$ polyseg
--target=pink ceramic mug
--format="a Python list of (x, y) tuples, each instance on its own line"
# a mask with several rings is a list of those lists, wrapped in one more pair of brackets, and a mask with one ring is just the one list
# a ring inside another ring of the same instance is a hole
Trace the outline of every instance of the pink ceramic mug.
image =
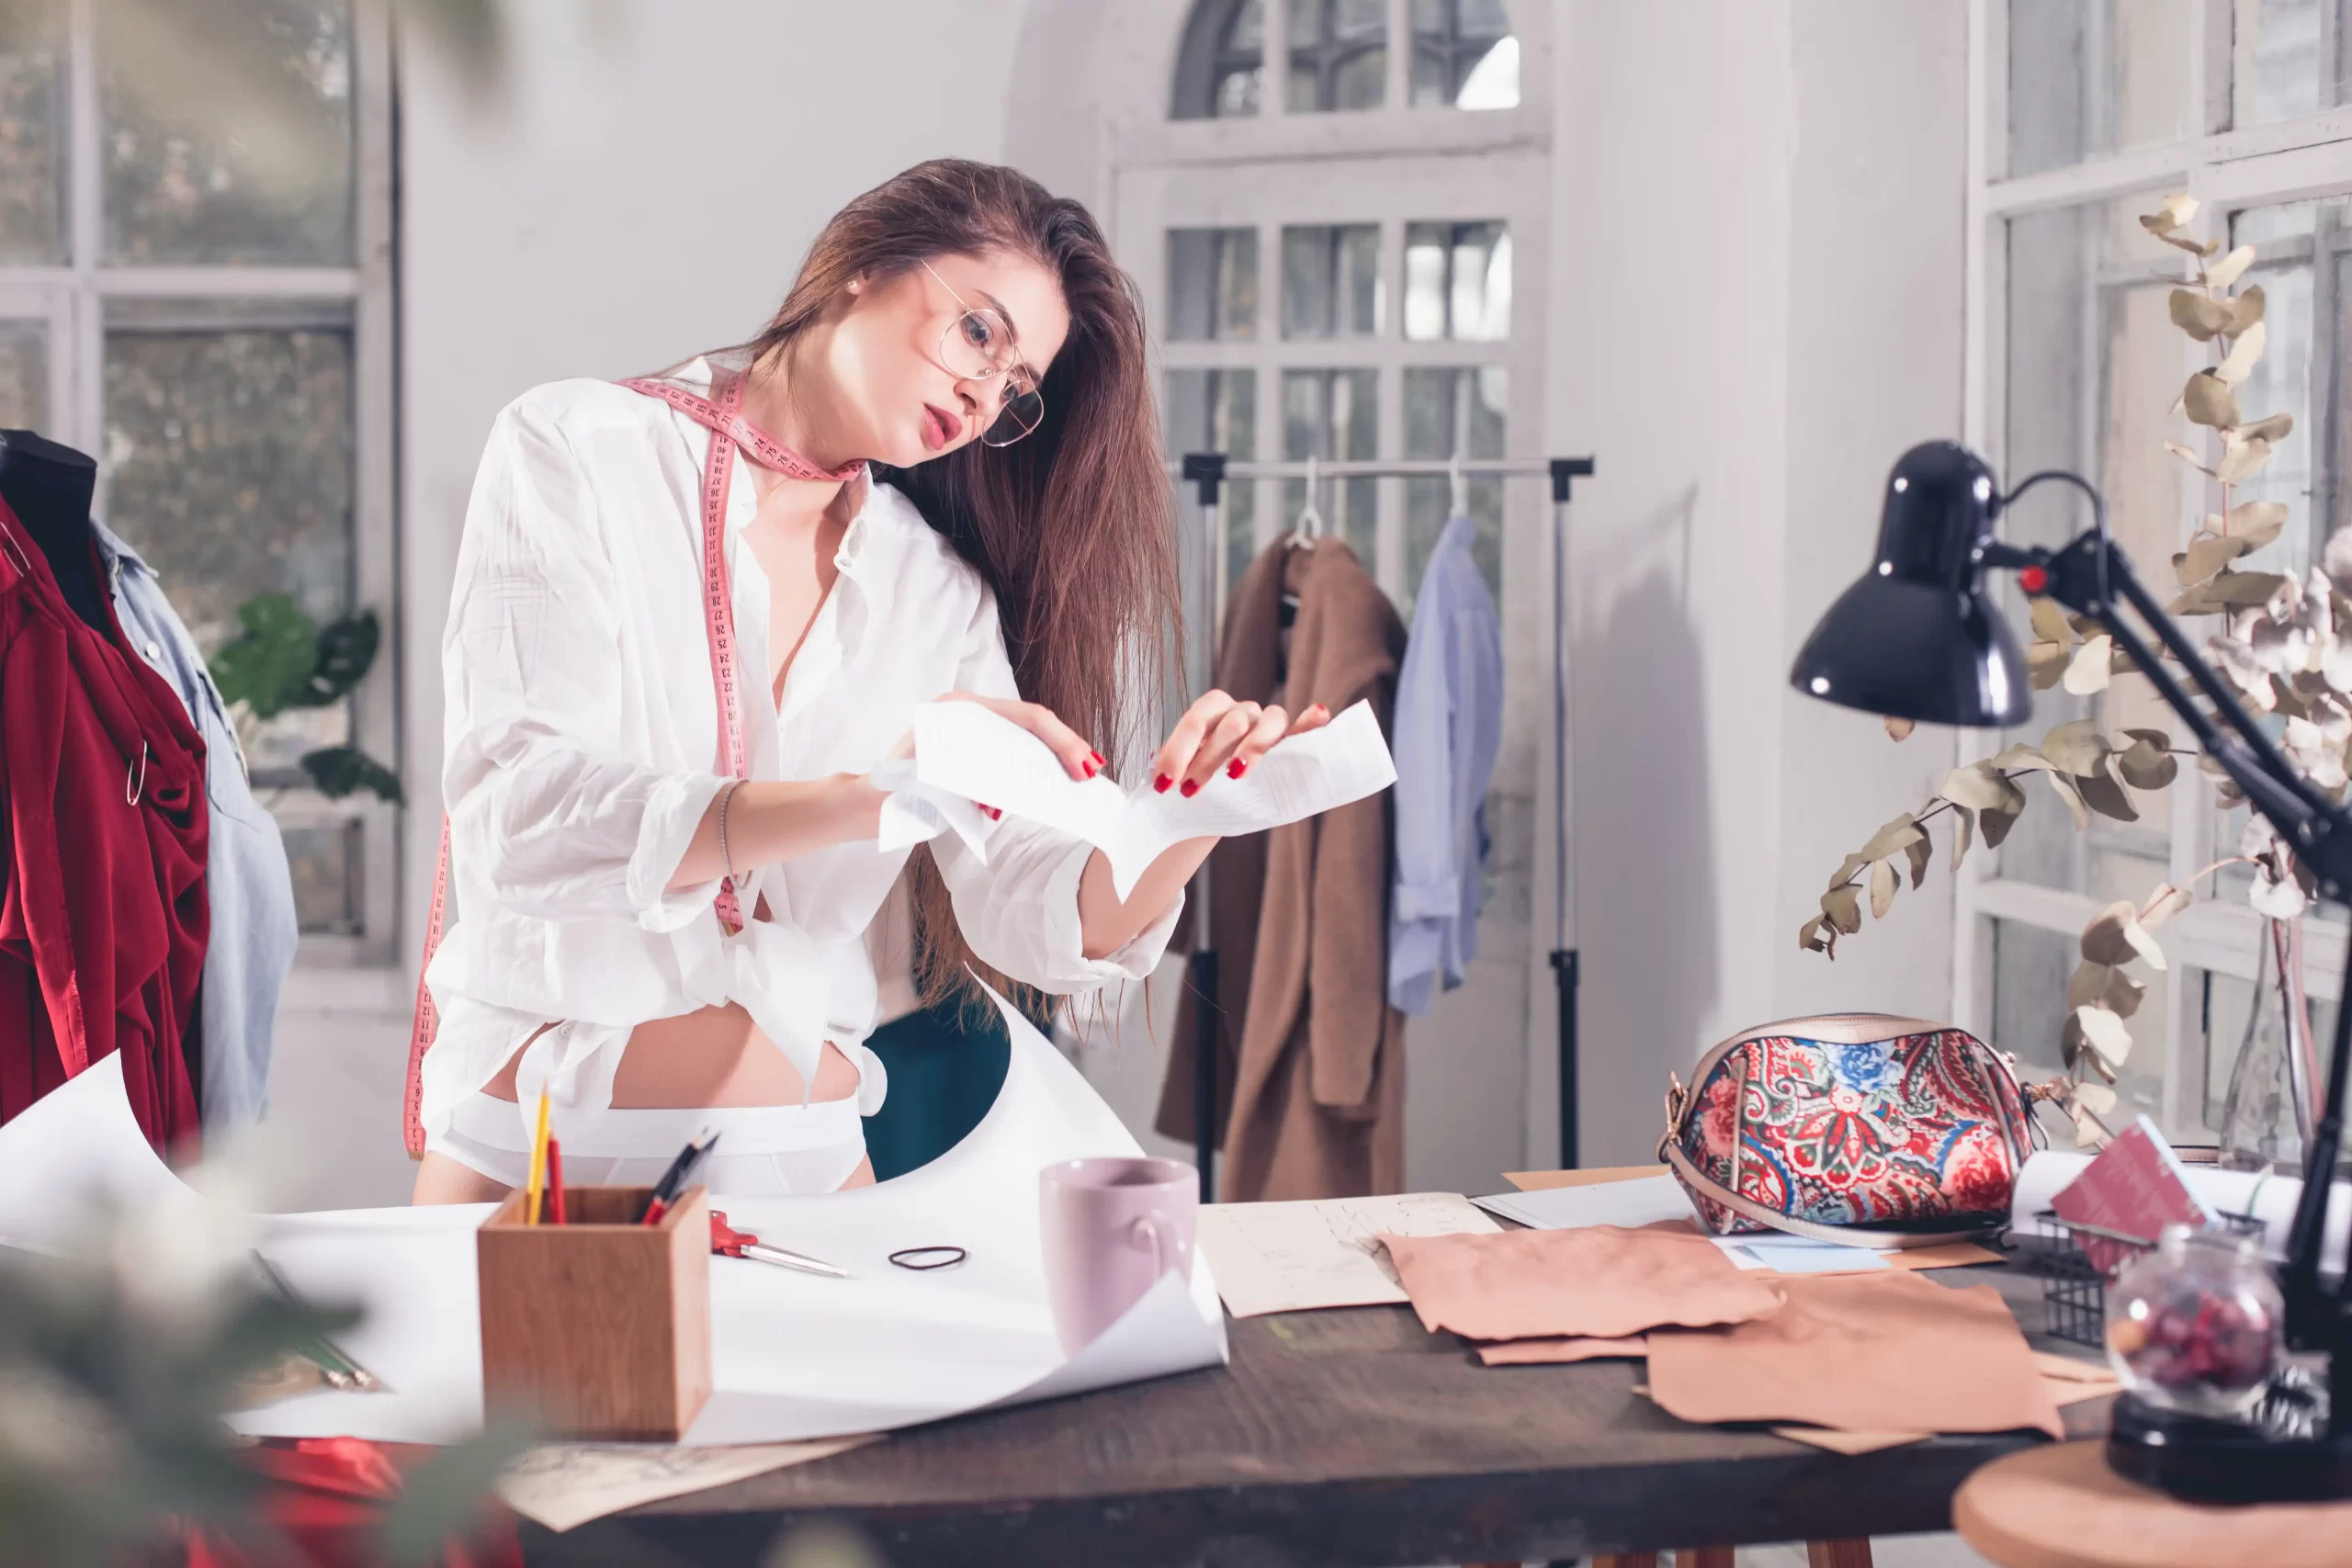
[(1156, 1157), (1097, 1157), (1059, 1162), (1044, 1168), (1039, 1179), (1046, 1278), (1058, 1337), (1066, 1354), (1074, 1354), (1115, 1323), (1169, 1270), (1190, 1280), (1198, 1202), (1198, 1174), (1192, 1165)]

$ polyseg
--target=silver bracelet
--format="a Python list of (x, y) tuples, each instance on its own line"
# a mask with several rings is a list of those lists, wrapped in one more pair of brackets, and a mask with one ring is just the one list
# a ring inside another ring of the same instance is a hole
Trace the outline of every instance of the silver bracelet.
[(717, 825), (717, 834), (726, 877), (730, 884), (735, 880), (735, 874), (728, 836), (728, 816), (733, 795), (745, 781), (738, 779), (728, 783), (719, 799)]

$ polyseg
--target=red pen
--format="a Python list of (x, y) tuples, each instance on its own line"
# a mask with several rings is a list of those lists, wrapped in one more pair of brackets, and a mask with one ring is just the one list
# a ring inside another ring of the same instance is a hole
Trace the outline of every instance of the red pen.
[(550, 1137), (548, 1144), (547, 1161), (547, 1179), (551, 1223), (560, 1225), (566, 1224), (566, 1214), (560, 1142)]

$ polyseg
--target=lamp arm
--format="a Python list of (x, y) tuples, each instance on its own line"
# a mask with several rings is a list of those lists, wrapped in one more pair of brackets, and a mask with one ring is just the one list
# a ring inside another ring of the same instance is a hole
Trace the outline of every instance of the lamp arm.
[[(2108, 534), (2103, 500), (2089, 483), (2072, 474), (2054, 472), (2032, 475), (2003, 500), (2004, 508), (2035, 483), (2053, 479), (2080, 488), (2094, 504), (2095, 526), (2057, 552), (1989, 542), (1981, 548), (1984, 563), (2044, 573), (2050, 598), (2099, 619), (2119, 647), (2209, 754), (2312, 871), (2325, 897), (2352, 904), (2352, 811), (2330, 800), (2296, 772), (2238, 698), (2149, 592)], [(2333, 1427), (2339, 1433), (2352, 1429), (2352, 1271), (2348, 1267), (2333, 1299), (2322, 1290), (2319, 1271), (2331, 1187), (2343, 1144), (2347, 1078), (2352, 1078), (2352, 997), (2338, 1008), (2321, 1113), (2306, 1155), (2302, 1189), (2290, 1230), (2282, 1286), (2290, 1337), (2298, 1346), (2332, 1350)], [(2229, 727), (2226, 733), (2197, 704), (2146, 641), (2116, 611), (2119, 599), (2143, 620)], [(2352, 978), (2352, 947), (2347, 948), (2346, 975)]]

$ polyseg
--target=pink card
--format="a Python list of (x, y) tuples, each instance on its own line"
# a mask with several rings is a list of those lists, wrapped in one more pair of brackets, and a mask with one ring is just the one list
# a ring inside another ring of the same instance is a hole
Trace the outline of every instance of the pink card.
[[(2075, 1225), (2092, 1225), (2153, 1243), (2168, 1224), (2203, 1224), (2208, 1217), (2187, 1186), (2186, 1173), (2174, 1151), (2150, 1119), (2143, 1115), (2122, 1132), (2092, 1160), (2078, 1178), (2053, 1196), (2052, 1207), (2061, 1219)], [(2136, 1254), (2136, 1248), (2080, 1232), (2076, 1236), (2092, 1263), (2110, 1277)]]

